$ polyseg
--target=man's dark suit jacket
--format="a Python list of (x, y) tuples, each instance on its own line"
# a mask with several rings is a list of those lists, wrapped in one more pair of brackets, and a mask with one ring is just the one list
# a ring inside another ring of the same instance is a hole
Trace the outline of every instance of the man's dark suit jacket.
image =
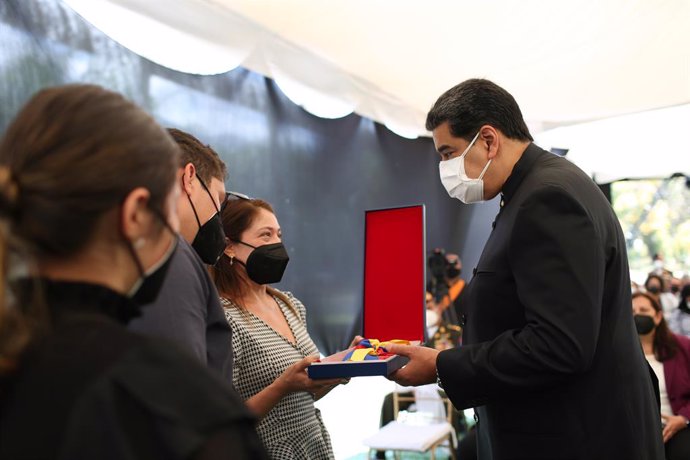
[(531, 144), (516, 164), (502, 191), (502, 205), (471, 281), (463, 293), (460, 307), (466, 318), (462, 347), (439, 353), (437, 367), (441, 383), (457, 408), (478, 407), (479, 459), (582, 459), (660, 460), (664, 458), (659, 411), (649, 372), (632, 319), (630, 282), (624, 236), (612, 208), (593, 181), (576, 166)]

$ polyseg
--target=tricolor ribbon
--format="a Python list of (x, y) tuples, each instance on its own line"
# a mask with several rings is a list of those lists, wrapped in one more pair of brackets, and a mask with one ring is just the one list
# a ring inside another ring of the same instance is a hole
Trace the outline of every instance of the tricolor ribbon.
[(381, 342), (375, 339), (364, 339), (351, 351), (343, 358), (343, 361), (359, 361), (384, 359), (394, 355), (385, 348), (390, 344), (400, 344), (409, 345), (409, 341), (397, 339)]

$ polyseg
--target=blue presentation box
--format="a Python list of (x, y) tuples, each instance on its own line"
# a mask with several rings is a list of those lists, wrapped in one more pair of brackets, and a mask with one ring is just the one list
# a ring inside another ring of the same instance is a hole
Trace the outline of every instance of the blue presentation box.
[[(425, 339), (425, 283), (426, 252), (425, 247), (425, 213), (423, 204), (365, 211), (365, 223), (363, 311), (363, 333), (365, 338), (383, 341), (399, 339), (418, 345)], [(384, 359), (373, 359), (361, 361), (342, 361), (352, 349), (348, 349), (327, 357), (307, 368), (308, 376), (313, 379), (347, 378), (361, 376), (387, 376), (406, 365), (409, 359), (395, 354)]]
[(308, 376), (312, 379), (321, 379), (344, 378), (363, 376), (387, 376), (404, 366), (410, 359), (399, 355), (394, 355), (385, 359), (358, 361), (341, 361), (351, 349), (349, 349), (324, 358), (321, 362), (310, 365), (307, 369)]

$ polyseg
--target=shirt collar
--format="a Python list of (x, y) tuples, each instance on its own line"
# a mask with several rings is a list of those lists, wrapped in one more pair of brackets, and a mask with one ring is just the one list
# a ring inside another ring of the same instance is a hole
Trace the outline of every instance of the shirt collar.
[(522, 181), (528, 174), (536, 160), (546, 153), (544, 150), (532, 143), (530, 143), (518, 161), (516, 162), (510, 175), (502, 187), (501, 196), (501, 207), (505, 206), (512, 198)]

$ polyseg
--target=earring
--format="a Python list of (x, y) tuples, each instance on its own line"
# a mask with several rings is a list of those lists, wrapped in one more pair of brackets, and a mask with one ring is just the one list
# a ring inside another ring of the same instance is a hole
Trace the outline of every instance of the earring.
[(234, 262), (234, 256), (230, 256), (230, 265), (232, 266)]
[(133, 244), (134, 248), (139, 249), (145, 246), (146, 241), (145, 238), (137, 238), (139, 239), (135, 240)]

